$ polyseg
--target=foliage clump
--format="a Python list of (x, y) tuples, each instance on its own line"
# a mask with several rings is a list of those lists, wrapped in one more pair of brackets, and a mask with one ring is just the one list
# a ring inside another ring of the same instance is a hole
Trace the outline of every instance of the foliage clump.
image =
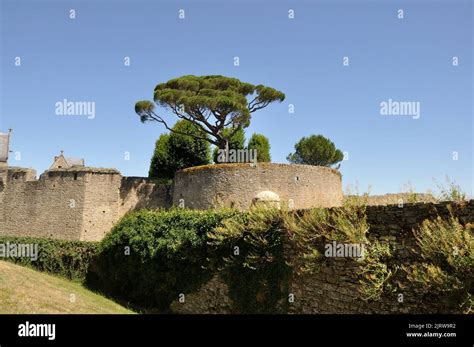
[(381, 296), (389, 290), (393, 290), (393, 284), (388, 281), (392, 276), (392, 271), (388, 265), (388, 262), (393, 255), (390, 245), (387, 243), (377, 241), (373, 241), (367, 248), (367, 251), (365, 255), (364, 262), (360, 272), (361, 278), (359, 292), (363, 300), (368, 301), (372, 300), (375, 301), (380, 300)]
[[(243, 82), (238, 79), (219, 75), (198, 76), (186, 75), (156, 85), (153, 95), (154, 102), (147, 100), (138, 101), (135, 105), (135, 111), (142, 122), (154, 121), (163, 124), (167, 130), (173, 131), (161, 113), (155, 109), (155, 104), (178, 117), (199, 127), (208, 136), (200, 138), (205, 140), (221, 149), (225, 149), (227, 143), (237, 131), (248, 127), (253, 113), (277, 101), (282, 102), (285, 98), (285, 94), (271, 87)], [(227, 133), (223, 131), (227, 128), (233, 129)]]
[(178, 299), (180, 294), (185, 294), (195, 291), (212, 277), (212, 271), (208, 269), (210, 256), (208, 253), (207, 232), (220, 225), (223, 220), (235, 214), (235, 211), (223, 210), (196, 211), (181, 209), (174, 209), (166, 211), (153, 211), (143, 210), (131, 213), (125, 216), (102, 241), (95, 266), (96, 277), (91, 279), (91, 285), (100, 289), (106, 293), (120, 299), (125, 300), (138, 307), (152, 308), (161, 311), (167, 311), (171, 302)]
[(75, 241), (59, 240), (44, 238), (28, 237), (0, 236), (0, 244), (7, 246), (12, 244), (19, 245), (37, 245), (38, 254), (36, 259), (29, 257), (10, 257), (2, 258), (16, 263), (20, 265), (27, 266), (36, 270), (54, 274), (75, 281), (81, 282), (86, 279), (89, 269), (99, 249), (99, 243), (95, 242)]
[[(184, 121), (178, 121), (173, 128), (175, 131), (168, 134), (162, 134), (156, 142), (154, 153), (151, 160), (149, 174), (149, 178), (156, 178), (166, 182), (172, 180), (176, 171), (189, 167), (210, 164), (210, 146), (208, 142), (197, 137), (197, 135), (204, 137), (206, 136), (199, 128), (191, 123)], [(186, 134), (195, 134), (196, 137), (185, 135)]]
[(271, 148), (268, 138), (261, 134), (254, 133), (250, 138), (248, 142), (247, 149), (250, 150), (255, 150), (257, 154), (257, 162), (271, 162), (270, 148)]
[(472, 313), (474, 309), (474, 303), (472, 294), (474, 290), (474, 229), (472, 225), (462, 225), (457, 218), (451, 216), (447, 221), (439, 217), (434, 220), (425, 220), (420, 227), (414, 230), (422, 261), (411, 265), (404, 268), (410, 281), (418, 286), (420, 292), (430, 295), (439, 296), (445, 303), (453, 303), (463, 308), (466, 313)]
[(237, 215), (223, 222), (221, 226), (209, 233), (211, 244), (217, 249), (226, 250), (223, 256), (225, 261), (220, 271), (228, 283), (231, 297), (236, 304), (236, 311), (248, 313), (282, 313), (287, 309), (290, 283), (301, 276), (316, 273), (320, 270), (325, 260), (321, 246), (332, 241), (356, 243), (366, 243), (366, 233), (368, 229), (363, 206), (347, 206), (336, 209), (315, 208), (303, 211), (290, 211), (273, 208), (255, 208), (245, 214)]
[(333, 142), (327, 138), (321, 135), (312, 135), (310, 136), (301, 138), (295, 145), (295, 152), (288, 155), (287, 159), (290, 163), (332, 167), (344, 159), (343, 152), (336, 148)]
[(234, 303), (234, 311), (242, 313), (282, 313), (286, 309), (288, 290), (288, 279), (291, 273), (291, 268), (285, 263), (284, 240), (284, 232), (281, 212), (276, 209), (254, 209), (248, 213), (235, 216), (227, 220), (219, 227), (209, 233), (210, 244), (216, 249), (220, 249), (224, 260), (223, 266), (219, 269), (229, 288), (229, 294)]
[(446, 176), (444, 185), (443, 183), (436, 184), (439, 191), (439, 193), (437, 197), (438, 201), (446, 201), (461, 202), (467, 199), (465, 192), (463, 192), (460, 186), (453, 181), (450, 180), (448, 176)]

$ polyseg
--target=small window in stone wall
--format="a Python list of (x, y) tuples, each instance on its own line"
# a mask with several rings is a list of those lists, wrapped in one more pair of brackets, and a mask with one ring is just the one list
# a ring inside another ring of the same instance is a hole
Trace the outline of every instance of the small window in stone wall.
[(294, 179), (295, 182), (298, 182), (299, 180), (299, 176), (295, 176)]
[(78, 174), (76, 173), (74, 173), (74, 180), (77, 180), (78, 176)]

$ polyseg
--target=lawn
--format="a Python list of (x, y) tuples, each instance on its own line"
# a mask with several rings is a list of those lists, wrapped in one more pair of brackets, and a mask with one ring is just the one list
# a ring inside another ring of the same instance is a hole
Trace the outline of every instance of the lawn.
[(0, 314), (131, 314), (133, 312), (108, 299), (89, 290), (78, 283), (3, 261), (0, 261)]

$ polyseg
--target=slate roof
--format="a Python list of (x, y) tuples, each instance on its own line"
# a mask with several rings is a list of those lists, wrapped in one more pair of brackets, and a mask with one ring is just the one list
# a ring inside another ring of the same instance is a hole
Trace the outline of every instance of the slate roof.
[(70, 168), (71, 167), (77, 166), (81, 166), (83, 167), (85, 163), (84, 164), (84, 159), (70, 158), (65, 158), (66, 161)]

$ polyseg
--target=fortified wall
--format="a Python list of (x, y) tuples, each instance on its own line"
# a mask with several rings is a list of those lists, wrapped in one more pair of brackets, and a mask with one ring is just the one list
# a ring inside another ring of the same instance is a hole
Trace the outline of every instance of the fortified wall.
[(193, 209), (204, 209), (220, 207), (230, 207), (245, 210), (255, 203), (262, 199), (272, 199), (270, 201), (291, 209), (301, 209), (313, 207), (328, 207), (341, 206), (343, 199), (341, 175), (337, 170), (325, 167), (305, 165), (297, 165), (266, 163), (250, 164), (223, 164), (199, 166), (178, 171), (175, 176), (173, 191), (173, 204), (179, 205)]
[[(367, 205), (375, 206), (376, 205), (402, 205), (408, 203), (415, 203), (419, 202), (432, 203), (436, 203), (436, 198), (432, 194), (422, 193), (416, 193), (399, 193), (393, 194), (375, 195), (371, 195), (364, 197), (367, 201)], [(353, 195), (346, 195), (343, 199), (350, 199), (354, 197)]]
[(0, 171), (0, 221), (0, 235), (43, 237), (71, 240), (100, 241), (119, 219), (129, 211), (141, 208), (155, 209), (168, 208), (173, 205), (194, 209), (205, 209), (224, 206), (245, 210), (258, 200), (271, 198), (271, 202), (281, 204), (292, 208), (325, 207), (338, 206), (343, 202), (341, 176), (339, 172), (328, 168), (311, 166), (278, 164), (233, 164), (211, 165), (182, 170), (176, 174), (173, 185), (160, 184), (148, 178), (134, 177), (123, 177), (116, 169), (95, 168), (80, 166), (67, 167), (67, 160), (62, 154), (55, 158), (55, 164), (37, 179), (35, 169), (1, 166)]
[(9, 167), (6, 172), (5, 179), (0, 186), (0, 234), (8, 235), (56, 238), (70, 240), (96, 241), (101, 240), (119, 218), (130, 210), (137, 208), (165, 208), (170, 206), (169, 186), (157, 184), (145, 178), (123, 177), (116, 169), (110, 169), (83, 167), (52, 169), (46, 171), (37, 180), (35, 170), (22, 168)]
[[(377, 300), (363, 300), (360, 295), (361, 283), (361, 264), (353, 258), (327, 258), (319, 271), (312, 275), (305, 275), (291, 279), (288, 292), (293, 298), (292, 302), (285, 301), (281, 303), (287, 313), (304, 314), (352, 314), (423, 313), (427, 314), (438, 313), (461, 313), (463, 309), (447, 301), (440, 301), (439, 296), (428, 291), (418, 288), (408, 281), (401, 268), (422, 261), (413, 232), (426, 219), (432, 220), (439, 216), (446, 220), (452, 215), (458, 218), (461, 224), (474, 226), (474, 199), (468, 202), (458, 203), (445, 202), (441, 203), (410, 203), (402, 205), (367, 206), (368, 239), (389, 243), (393, 251), (393, 256), (387, 261), (393, 268), (392, 276), (402, 284), (397, 290), (386, 292)], [(171, 306), (172, 312), (183, 314), (223, 314), (236, 312), (226, 282), (217, 274), (211, 280), (194, 293), (186, 294), (185, 300), (175, 300)]]

